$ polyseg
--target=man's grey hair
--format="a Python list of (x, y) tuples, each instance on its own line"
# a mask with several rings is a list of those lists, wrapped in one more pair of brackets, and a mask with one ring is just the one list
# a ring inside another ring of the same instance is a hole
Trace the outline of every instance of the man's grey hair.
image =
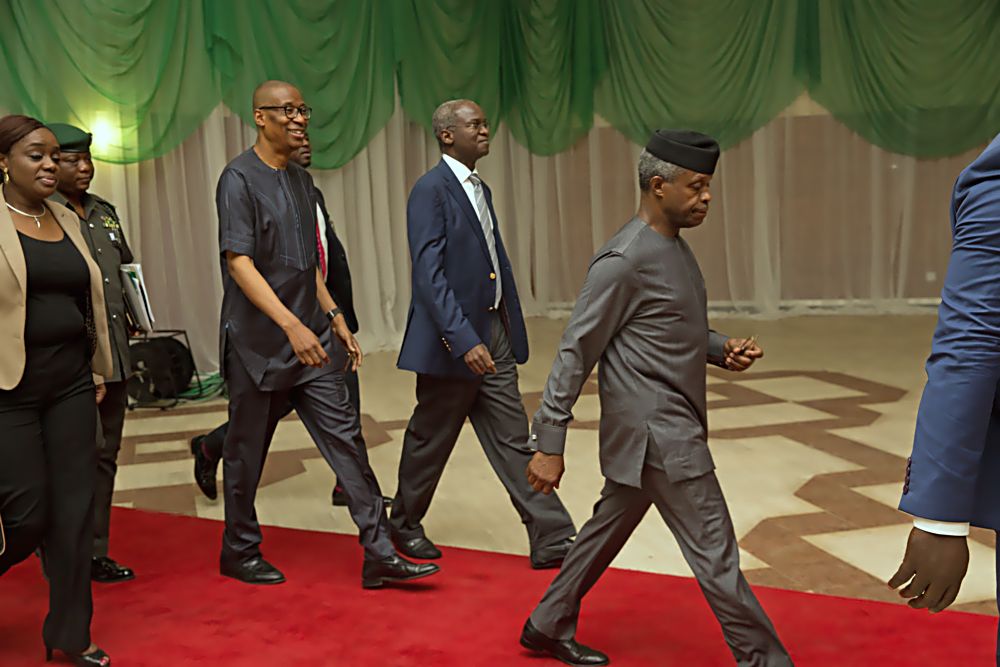
[(674, 182), (677, 177), (684, 171), (684, 168), (660, 159), (644, 149), (639, 156), (638, 165), (638, 177), (640, 190), (645, 191), (649, 190), (651, 179), (655, 176), (659, 176), (667, 182)]
[(432, 116), (432, 129), (436, 138), (439, 138), (441, 131), (455, 127), (458, 121), (456, 113), (459, 108), (468, 104), (475, 104), (472, 100), (464, 99), (455, 99), (446, 101), (439, 105), (434, 112)]

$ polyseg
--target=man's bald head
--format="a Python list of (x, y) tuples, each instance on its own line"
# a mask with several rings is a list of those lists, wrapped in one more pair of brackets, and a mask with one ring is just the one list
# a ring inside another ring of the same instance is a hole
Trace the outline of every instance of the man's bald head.
[(297, 87), (287, 82), (278, 80), (270, 80), (262, 83), (255, 88), (252, 99), (252, 104), (254, 110), (262, 106), (279, 105), (283, 103), (286, 98), (293, 97), (301, 98), (301, 94)]
[(256, 145), (259, 153), (262, 149), (272, 161), (271, 166), (277, 168), (283, 167), (294, 151), (302, 146), (311, 113), (311, 109), (306, 105), (298, 88), (288, 82), (272, 80), (258, 85), (253, 94), (253, 114), (258, 133)]
[(458, 111), (464, 107), (468, 107), (478, 109), (478, 105), (474, 101), (467, 99), (455, 99), (446, 101), (439, 105), (435, 110), (432, 116), (432, 130), (435, 136), (440, 140), (441, 132), (455, 127), (458, 122)]
[(477, 160), (489, 153), (489, 124), (484, 112), (476, 102), (466, 99), (448, 100), (438, 106), (432, 117), (432, 127), (442, 152), (458, 160), (473, 169)]

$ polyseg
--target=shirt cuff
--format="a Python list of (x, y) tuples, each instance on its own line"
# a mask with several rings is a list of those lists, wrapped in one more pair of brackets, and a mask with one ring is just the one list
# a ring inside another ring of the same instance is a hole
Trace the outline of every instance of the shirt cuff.
[(529, 446), (532, 450), (552, 455), (563, 455), (564, 452), (567, 428), (539, 422), (532, 422), (531, 434), (529, 440)]
[(220, 244), (220, 253), (224, 255), (228, 251), (238, 255), (245, 255), (254, 258), (255, 244), (252, 237), (239, 237), (235, 238), (231, 237), (223, 240)]
[(913, 523), (914, 527), (929, 533), (940, 535), (961, 537), (968, 536), (970, 532), (970, 523), (966, 522), (949, 522), (925, 519), (915, 517)]
[(725, 351), (724, 347), (729, 337), (713, 330), (709, 331), (707, 358), (708, 362), (721, 367), (725, 369)]

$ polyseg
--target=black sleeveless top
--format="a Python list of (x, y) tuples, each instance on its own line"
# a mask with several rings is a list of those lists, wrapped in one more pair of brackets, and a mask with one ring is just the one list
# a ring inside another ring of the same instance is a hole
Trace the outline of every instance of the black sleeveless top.
[(27, 296), (24, 340), (26, 346), (52, 346), (87, 337), (86, 315), (87, 292), (90, 288), (90, 275), (83, 257), (65, 234), (60, 241), (44, 241), (32, 238), (19, 232), (18, 235), (25, 258), (27, 273)]

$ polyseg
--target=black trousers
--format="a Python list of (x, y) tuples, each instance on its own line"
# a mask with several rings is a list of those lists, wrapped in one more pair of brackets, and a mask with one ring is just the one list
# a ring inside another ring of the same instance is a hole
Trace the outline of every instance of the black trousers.
[(396, 554), (389, 537), (386, 513), (377, 481), (369, 463), (358, 416), (348, 400), (343, 371), (333, 371), (297, 386), (278, 391), (261, 391), (248, 375), (237, 355), (230, 351), (226, 360), (230, 422), (223, 448), (225, 526), (221, 559), (227, 562), (241, 562), (260, 554), (261, 532), (254, 505), (256, 494), (268, 448), (278, 421), (293, 407), (326, 461), (337, 475), (347, 498), (349, 512), (358, 528), (366, 559), (380, 560)]
[(0, 391), (0, 511), (7, 541), (5, 554), (0, 555), (0, 575), (41, 547), (50, 589), (49, 612), (43, 625), (43, 640), (48, 646), (76, 654), (90, 647), (90, 623), (93, 609), (91, 594), (90, 568), (93, 528), (93, 503), (96, 469), (95, 433), (96, 429), (95, 391), (89, 365), (86, 338), (59, 346), (28, 349), (24, 378), (13, 390)]
[[(207, 434), (202, 441), (202, 450), (213, 463), (222, 459), (223, 446), (230, 422), (226, 422)], [(360, 390), (358, 373), (354, 371), (345, 371), (344, 378), (348, 395), (348, 399), (356, 414), (360, 429)], [(291, 413), (293, 408), (290, 402), (279, 419)], [(340, 487), (339, 481), (334, 485)]]
[(106, 382), (107, 393), (99, 406), (99, 416), (97, 430), (97, 474), (94, 507), (94, 533), (93, 556), (108, 556), (111, 510), (117, 466), (117, 459), (120, 448), (127, 405), (127, 382)]

